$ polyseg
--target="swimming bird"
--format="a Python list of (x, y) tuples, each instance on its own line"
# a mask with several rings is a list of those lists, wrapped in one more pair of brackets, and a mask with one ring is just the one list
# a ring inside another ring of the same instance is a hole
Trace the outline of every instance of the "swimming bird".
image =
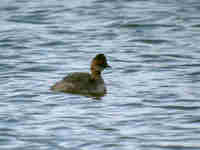
[(107, 62), (107, 60), (104, 54), (97, 54), (93, 59), (91, 63), (90, 69), (91, 73), (83, 72), (77, 72), (71, 73), (69, 74), (60, 81), (59, 81), (52, 86), (51, 89), (51, 90), (61, 92), (73, 93), (77, 94), (94, 95), (102, 95), (102, 96), (106, 94), (107, 90), (106, 91), (106, 86), (103, 79), (101, 75), (102, 72), (105, 68), (110, 67)]

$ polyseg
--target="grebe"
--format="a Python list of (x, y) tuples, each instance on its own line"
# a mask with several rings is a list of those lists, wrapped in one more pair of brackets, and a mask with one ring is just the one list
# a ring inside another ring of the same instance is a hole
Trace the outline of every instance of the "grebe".
[(103, 79), (101, 75), (101, 73), (106, 67), (110, 67), (107, 62), (107, 60), (104, 54), (97, 54), (93, 59), (91, 63), (91, 68), (90, 66), (91, 73), (81, 72), (77, 72), (71, 73), (60, 81), (56, 83), (51, 88), (51, 90), (61, 92), (74, 93), (78, 94), (93, 95), (105, 95), (106, 93), (106, 87)]

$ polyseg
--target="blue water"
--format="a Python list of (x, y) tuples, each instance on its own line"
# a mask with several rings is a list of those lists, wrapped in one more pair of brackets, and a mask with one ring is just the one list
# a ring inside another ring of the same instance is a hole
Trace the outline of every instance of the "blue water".
[[(184, 0), (171, 1), (151, 0), (113, 0), (109, 1), (103, 0), (78, 0), (74, 1), (54, 0), (29, 0), (2, 0), (0, 7), (0, 103), (0, 150), (7, 150), (112, 150), (195, 150), (199, 150), (200, 128), (200, 17), (200, 0)], [(98, 53), (105, 53), (112, 69), (104, 71), (103, 77), (107, 85), (108, 94), (100, 99), (63, 93), (56, 93), (49, 90), (50, 86), (71, 72), (80, 71), (89, 71), (91, 59)]]

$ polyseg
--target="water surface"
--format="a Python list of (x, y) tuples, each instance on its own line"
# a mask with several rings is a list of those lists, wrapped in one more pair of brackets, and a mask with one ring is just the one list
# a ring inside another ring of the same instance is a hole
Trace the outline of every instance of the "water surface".
[[(110, 1), (100, 0), (78, 0), (69, 2), (62, 0), (48, 0), (44, 1), (34, 0), (30, 1), (20, 0), (2, 0), (0, 8), (0, 51), (0, 95), (1, 99), (0, 104), (0, 150), (33, 150), (37, 149), (46, 150), (59, 150), (64, 149), (75, 150), (79, 149), (84, 150), (108, 150), (112, 149), (139, 150), (199, 150), (200, 128), (200, 104), (199, 100), (200, 94), (200, 43), (200, 4), (198, 0), (184, 1), (180, 0), (172, 1), (148, 0), (114, 0)], [(90, 60), (98, 53), (104, 53), (113, 69), (104, 71), (104, 79), (107, 85), (108, 94), (99, 100), (85, 96), (51, 92), (48, 88), (57, 81), (61, 79), (70, 72), (79, 71), (89, 71)]]

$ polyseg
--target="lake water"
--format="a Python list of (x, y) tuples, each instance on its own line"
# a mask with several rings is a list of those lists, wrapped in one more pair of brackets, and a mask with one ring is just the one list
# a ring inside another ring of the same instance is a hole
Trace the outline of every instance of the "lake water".
[[(2, 0), (0, 6), (0, 109), (0, 150), (7, 150), (180, 150), (200, 150), (200, 145), (200, 23), (200, 0), (194, 0), (111, 0), (77, 0), (73, 1), (57, 0)], [(49, 90), (50, 86), (71, 72), (82, 71), (89, 71), (91, 59), (98, 53), (104, 53), (107, 57), (108, 61), (112, 68), (104, 71), (103, 76), (107, 86), (108, 94), (100, 99), (63, 93), (56, 93)]]

